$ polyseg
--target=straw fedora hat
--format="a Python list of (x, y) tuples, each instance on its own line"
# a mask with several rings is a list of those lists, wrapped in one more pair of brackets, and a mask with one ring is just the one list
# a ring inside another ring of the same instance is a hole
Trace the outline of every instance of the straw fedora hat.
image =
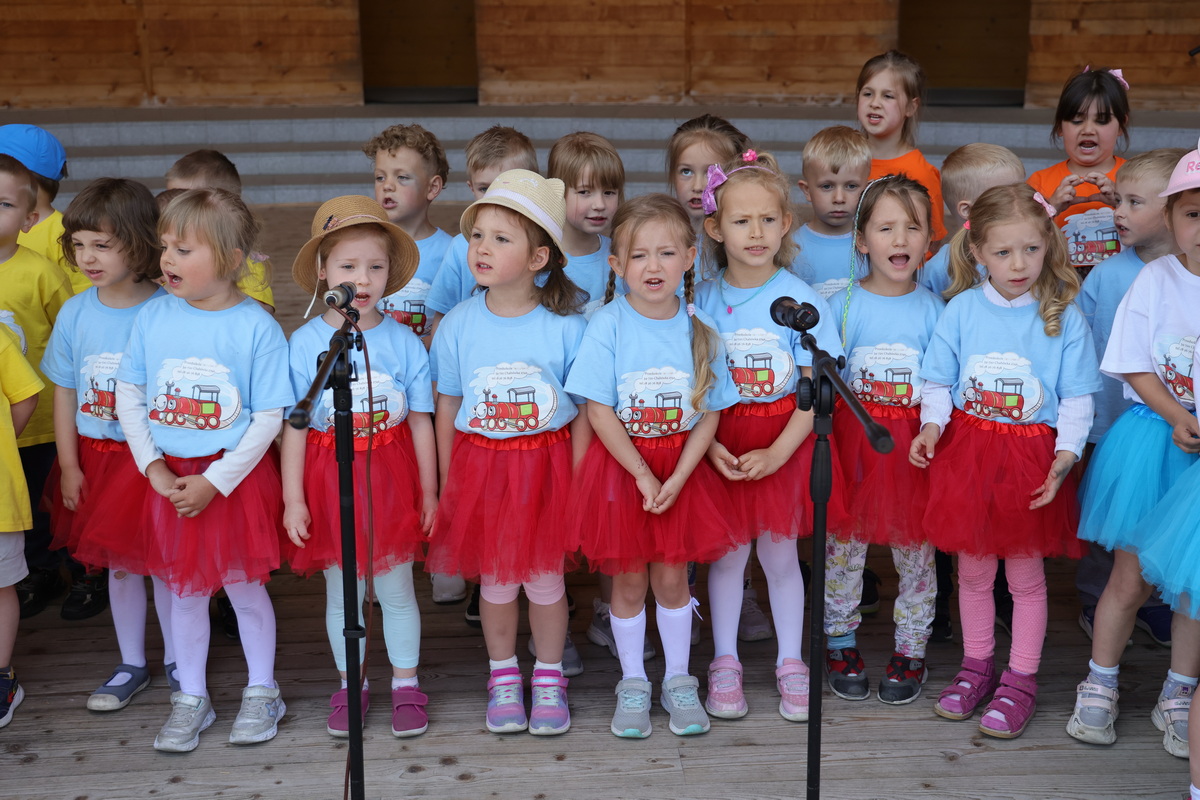
[(559, 250), (563, 250), (562, 239), (566, 213), (565, 198), (565, 184), (559, 179), (548, 179), (535, 172), (522, 169), (513, 169), (500, 174), (489, 186), (484, 196), (470, 205), (461, 216), (460, 228), (464, 236), (469, 236), (480, 207), (487, 204), (505, 207), (529, 219), (547, 232)]
[(388, 296), (400, 290), (415, 274), (420, 258), (418, 249), (410, 235), (388, 220), (384, 209), (372, 199), (362, 196), (353, 195), (334, 198), (321, 205), (313, 219), (310, 239), (300, 250), (293, 264), (293, 279), (307, 294), (328, 289), (326, 280), (318, 280), (317, 253), (322, 240), (331, 233), (357, 225), (376, 223), (394, 241), (396, 250), (401, 254), (400, 263), (390, 263), (384, 295)]

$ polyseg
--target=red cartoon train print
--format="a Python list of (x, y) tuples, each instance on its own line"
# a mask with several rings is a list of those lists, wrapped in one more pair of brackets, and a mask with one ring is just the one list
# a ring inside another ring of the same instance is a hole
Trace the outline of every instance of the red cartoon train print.
[(222, 408), (219, 402), (220, 387), (212, 385), (193, 384), (190, 397), (184, 397), (180, 389), (168, 380), (165, 392), (156, 396), (152, 408), (149, 413), (149, 418), (163, 424), (201, 430), (218, 428), (221, 424)]
[(906, 408), (912, 405), (914, 400), (914, 388), (912, 382), (912, 369), (908, 367), (885, 368), (885, 380), (877, 379), (874, 372), (869, 372), (869, 367), (861, 367), (859, 377), (854, 378), (850, 387), (860, 401), (886, 405), (898, 405)]
[(423, 336), (428, 328), (428, 316), (424, 300), (403, 300), (403, 309), (398, 309), (390, 299), (384, 301), (383, 312), (401, 324), (408, 326), (417, 336)]
[(84, 402), (80, 407), (80, 413), (107, 421), (117, 420), (115, 408), (115, 396), (116, 382), (115, 378), (110, 377), (106, 379), (105, 389), (100, 388), (95, 378), (91, 377), (89, 381), (90, 387), (84, 394)]
[(1069, 245), (1070, 260), (1073, 266), (1089, 266), (1100, 262), (1120, 251), (1120, 244), (1116, 227), (1096, 230), (1094, 239), (1089, 239), (1081, 232), (1072, 233)]
[(1194, 386), (1193, 377), (1182, 375), (1173, 360), (1169, 356), (1164, 358), (1164, 362), (1161, 366), (1163, 377), (1171, 391), (1179, 398), (1194, 398)]
[[(381, 432), (389, 427), (390, 413), (388, 409), (388, 399), (386, 395), (380, 395), (371, 398), (365, 397), (360, 398), (361, 411), (352, 412), (352, 437), (361, 439)], [(331, 411), (326, 418), (329, 430), (334, 430), (336, 412)]]
[(469, 426), (490, 431), (506, 431), (511, 429), (521, 432), (536, 429), (539, 421), (539, 405), (535, 402), (536, 390), (532, 385), (521, 387), (511, 387), (507, 389), (508, 402), (500, 401), (498, 394), (485, 395), (484, 402), (476, 404)]
[(636, 394), (629, 395), (630, 405), (619, 410), (618, 417), (625, 425), (628, 431), (635, 435), (661, 435), (678, 432), (681, 428), (683, 419), (682, 394), (676, 390), (656, 393), (654, 406), (647, 407), (645, 401)]
[(1022, 391), (1025, 382), (1019, 378), (999, 377), (995, 379), (993, 391), (984, 389), (984, 383), (972, 375), (964, 392), (964, 411), (981, 417), (1006, 416), (1016, 421), (1022, 418), (1025, 401)]
[(745, 355), (745, 366), (741, 367), (736, 366), (733, 358), (729, 358), (729, 367), (733, 382), (741, 395), (759, 397), (772, 394), (776, 388), (775, 379), (775, 373), (772, 367), (774, 357), (769, 353), (753, 353)]

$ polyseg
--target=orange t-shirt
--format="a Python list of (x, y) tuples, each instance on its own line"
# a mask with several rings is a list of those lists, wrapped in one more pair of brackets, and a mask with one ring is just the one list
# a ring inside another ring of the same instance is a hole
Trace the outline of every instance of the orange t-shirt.
[(933, 212), (932, 227), (933, 241), (940, 241), (946, 238), (947, 232), (944, 223), (945, 210), (942, 196), (939, 170), (927, 161), (919, 150), (914, 149), (899, 157), (891, 159), (873, 159), (869, 179), (871, 180), (891, 174), (904, 175), (922, 184), (929, 191)]
[[(1083, 183), (1076, 188), (1076, 195), (1083, 200), (1071, 206), (1055, 217), (1055, 223), (1064, 231), (1072, 266), (1091, 266), (1120, 251), (1121, 247), (1113, 220), (1113, 208), (1101, 200), (1086, 199), (1098, 195), (1098, 189), (1093, 183)], [(1073, 173), (1064, 161), (1030, 175), (1027, 183), (1049, 200), (1065, 178)], [(1125, 160), (1116, 156), (1114, 168), (1105, 174), (1115, 182), (1116, 173)]]

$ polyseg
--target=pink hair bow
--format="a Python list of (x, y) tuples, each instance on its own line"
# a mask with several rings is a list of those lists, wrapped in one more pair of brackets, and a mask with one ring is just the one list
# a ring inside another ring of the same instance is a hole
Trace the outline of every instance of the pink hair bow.
[[(1130, 90), (1130, 86), (1126, 79), (1123, 76), (1123, 69), (1109, 69), (1108, 71), (1123, 87), (1126, 91)], [(1083, 72), (1086, 73), (1091, 71), (1090, 64), (1084, 68)]]
[(701, 196), (702, 209), (706, 215), (713, 214), (717, 209), (715, 197), (715, 190), (725, 183), (729, 179), (719, 164), (710, 164), (707, 170), (707, 183)]
[(1046, 200), (1040, 192), (1035, 192), (1032, 198), (1036, 201), (1043, 207), (1052, 220), (1058, 215), (1056, 208)]

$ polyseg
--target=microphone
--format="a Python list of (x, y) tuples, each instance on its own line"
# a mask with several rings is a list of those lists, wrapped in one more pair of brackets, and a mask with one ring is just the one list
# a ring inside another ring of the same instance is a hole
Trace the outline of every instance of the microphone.
[(358, 292), (357, 286), (351, 282), (346, 282), (334, 287), (332, 287), (325, 292), (323, 296), (324, 301), (328, 306), (340, 308), (345, 310), (349, 308)]
[(810, 303), (797, 303), (792, 297), (785, 296), (775, 299), (770, 308), (770, 317), (778, 325), (802, 332), (808, 331), (819, 323), (820, 318), (817, 309)]

